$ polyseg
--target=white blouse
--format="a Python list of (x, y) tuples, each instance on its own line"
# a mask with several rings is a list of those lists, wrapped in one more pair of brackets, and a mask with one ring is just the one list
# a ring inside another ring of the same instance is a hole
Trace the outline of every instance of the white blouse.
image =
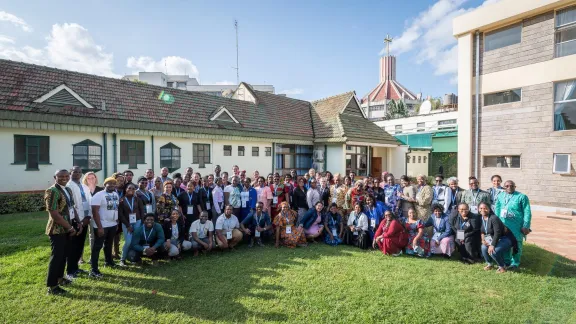
[(355, 211), (352, 211), (349, 216), (347, 225), (350, 226), (354, 225), (354, 220), (358, 219), (356, 227), (362, 229), (363, 231), (367, 231), (369, 227), (368, 218), (364, 213), (362, 213), (357, 217)]

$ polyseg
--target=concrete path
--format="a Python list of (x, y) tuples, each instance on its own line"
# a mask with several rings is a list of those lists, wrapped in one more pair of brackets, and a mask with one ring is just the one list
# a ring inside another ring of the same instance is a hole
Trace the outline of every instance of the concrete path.
[(576, 261), (576, 216), (565, 216), (547, 212), (534, 211), (532, 219), (532, 232), (527, 237), (527, 243), (532, 243), (542, 248), (570, 259)]

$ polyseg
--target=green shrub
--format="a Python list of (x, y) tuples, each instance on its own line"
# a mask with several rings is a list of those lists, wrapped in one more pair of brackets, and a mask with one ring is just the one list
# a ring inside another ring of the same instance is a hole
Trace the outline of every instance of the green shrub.
[(44, 210), (44, 204), (43, 193), (20, 193), (18, 194), (0, 194), (0, 214), (8, 214), (26, 212), (35, 212)]

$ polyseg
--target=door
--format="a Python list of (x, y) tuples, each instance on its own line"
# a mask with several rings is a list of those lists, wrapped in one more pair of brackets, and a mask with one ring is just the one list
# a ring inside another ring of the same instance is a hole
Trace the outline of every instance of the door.
[(379, 178), (382, 172), (382, 157), (372, 157), (371, 160), (371, 173), (372, 177)]

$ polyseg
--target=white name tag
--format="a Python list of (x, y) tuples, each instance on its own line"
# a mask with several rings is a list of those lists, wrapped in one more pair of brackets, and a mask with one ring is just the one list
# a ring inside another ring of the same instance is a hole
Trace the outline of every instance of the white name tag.
[(143, 248), (145, 250), (151, 247), (148, 245), (144, 245)]
[(260, 236), (260, 231), (257, 231), (256, 229), (255, 233), (255, 237), (259, 238)]
[(292, 226), (290, 225), (288, 226), (286, 226), (286, 234), (291, 234), (292, 232)]
[(249, 193), (247, 192), (242, 192), (241, 195), (241, 200), (244, 202), (249, 200)]
[(136, 223), (137, 219), (136, 213), (130, 213), (129, 216), (129, 223)]
[(433, 236), (433, 238), (431, 238), (435, 241), (438, 241), (441, 234), (440, 232), (436, 232)]
[(485, 235), (484, 239), (489, 245), (492, 244), (492, 239), (491, 235)]
[(153, 213), (153, 209), (151, 204), (148, 204), (144, 207), (146, 208), (146, 212), (147, 214), (151, 214)]
[(242, 208), (246, 208), (246, 200), (242, 200)]
[(87, 212), (90, 210), (90, 206), (87, 201), (83, 201), (83, 210)]
[(187, 210), (186, 214), (191, 215), (193, 214), (193, 207), (192, 205), (188, 205), (187, 208)]
[(227, 233), (226, 231), (226, 238), (229, 239), (227, 240), (232, 239), (232, 231), (228, 231)]
[(278, 197), (273, 197), (273, 204), (278, 204)]
[(74, 210), (73, 206), (72, 208), (69, 208), (69, 216), (71, 220), (75, 218)]
[(501, 209), (500, 218), (507, 218), (508, 216), (508, 214), (507, 209)]
[(206, 202), (206, 210), (210, 210), (211, 208), (211, 206), (210, 202)]
[(478, 206), (470, 206), (470, 212), (476, 214), (478, 213)]
[(465, 238), (464, 234), (464, 230), (457, 230), (456, 237), (456, 239), (460, 240), (464, 240)]
[(375, 219), (371, 219), (371, 227), (373, 227), (373, 229), (376, 225), (376, 220)]
[(332, 203), (336, 203), (337, 202), (337, 198), (332, 198)]
[(388, 204), (389, 202), (389, 197), (385, 197), (385, 203)]
[(338, 236), (337, 231), (336, 229), (332, 229), (332, 234), (334, 237)]

